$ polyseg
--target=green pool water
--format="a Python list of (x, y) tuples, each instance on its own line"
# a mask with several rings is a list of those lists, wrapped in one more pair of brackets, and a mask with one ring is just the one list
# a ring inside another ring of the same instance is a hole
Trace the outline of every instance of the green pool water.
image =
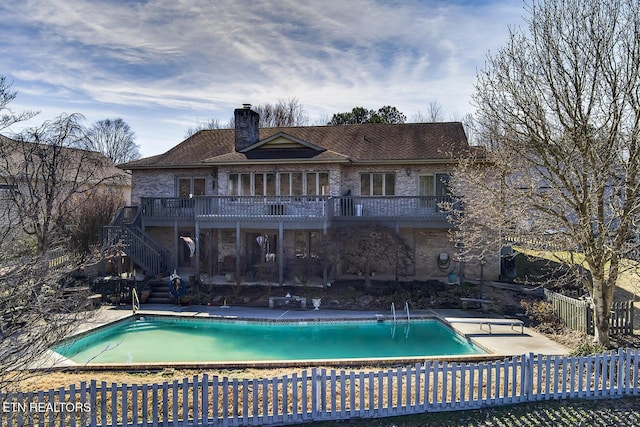
[(54, 350), (60, 354), (78, 363), (210, 362), (336, 359), (409, 357), (448, 355), (479, 354), (483, 352), (436, 320), (422, 320), (405, 323), (379, 322), (283, 323), (236, 322), (201, 319), (174, 319), (146, 317), (144, 319), (121, 322), (58, 345)]

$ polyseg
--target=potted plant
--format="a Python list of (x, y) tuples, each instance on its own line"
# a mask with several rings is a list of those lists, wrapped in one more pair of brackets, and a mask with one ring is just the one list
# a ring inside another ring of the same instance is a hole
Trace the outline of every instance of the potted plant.
[(448, 278), (449, 284), (456, 284), (458, 281), (458, 277), (456, 273), (452, 270), (451, 269), (448, 273)]
[(140, 303), (142, 304), (146, 303), (149, 298), (151, 294), (151, 289), (148, 283), (147, 282), (143, 282), (137, 286), (138, 298)]

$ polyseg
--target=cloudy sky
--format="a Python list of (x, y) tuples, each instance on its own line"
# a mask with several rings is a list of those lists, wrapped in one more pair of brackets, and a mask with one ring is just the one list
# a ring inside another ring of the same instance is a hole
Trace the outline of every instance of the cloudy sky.
[(183, 140), (186, 129), (213, 118), (225, 123), (242, 103), (261, 104), (296, 97), (306, 110), (310, 124), (321, 124), (335, 112), (347, 111), (356, 105), (374, 109), (393, 104), (411, 120), (418, 113), (426, 113), (430, 102), (439, 102), (446, 119), (472, 112), (471, 98), (477, 70), (482, 68), (487, 53), (501, 47), (508, 37), (508, 27), (522, 25), (523, 5), (521, 0), (418, 0), (412, 1), (272, 0), (3, 0), (0, 4), (0, 75), (6, 76), (19, 96), (10, 106), (15, 110), (36, 110), (42, 112), (27, 124), (34, 125), (63, 113), (83, 113), (88, 123), (107, 118), (121, 117), (134, 129), (143, 157), (162, 153)]

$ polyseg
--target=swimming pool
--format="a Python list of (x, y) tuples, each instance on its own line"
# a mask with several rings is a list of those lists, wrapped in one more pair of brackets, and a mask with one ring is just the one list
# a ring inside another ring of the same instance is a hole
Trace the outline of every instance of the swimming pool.
[(79, 364), (121, 364), (183, 362), (228, 362), (368, 359), (480, 354), (484, 352), (437, 320), (417, 320), (407, 323), (365, 321), (333, 322), (277, 322), (227, 321), (206, 319), (154, 317), (146, 317), (120, 322), (60, 344), (54, 350), (61, 355)]

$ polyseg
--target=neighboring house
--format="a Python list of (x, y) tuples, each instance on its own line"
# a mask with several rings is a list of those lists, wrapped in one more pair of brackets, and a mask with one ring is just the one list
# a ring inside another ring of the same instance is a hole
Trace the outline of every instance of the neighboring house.
[(122, 196), (124, 203), (131, 204), (131, 178), (130, 174), (116, 167), (106, 156), (98, 152), (65, 147), (54, 147), (40, 144), (16, 141), (0, 134), (0, 228), (11, 227), (13, 231), (21, 229), (18, 219), (20, 212), (32, 211), (40, 209), (44, 210), (47, 202), (47, 194), (53, 195), (49, 201), (52, 205), (52, 209), (75, 209), (72, 203), (84, 194), (100, 192), (114, 192)]
[[(449, 268), (458, 272), (453, 260), (455, 249), (449, 238), (450, 223), (437, 204), (450, 200), (446, 183), (458, 157), (467, 155), (470, 149), (461, 123), (374, 124), (275, 128), (258, 129), (259, 115), (247, 106), (235, 110), (235, 129), (220, 129), (200, 131), (165, 153), (118, 166), (132, 172), (132, 201), (135, 207), (124, 213), (111, 230), (110, 244), (125, 239), (130, 256), (149, 274), (163, 274), (174, 269), (183, 274), (215, 276), (233, 270), (247, 274), (246, 281), (256, 266), (272, 265), (279, 283), (290, 279), (292, 260), (319, 257), (321, 237), (332, 227), (351, 226), (367, 221), (386, 226), (403, 237), (413, 251), (414, 266), (403, 274), (420, 278), (444, 276)], [(324, 271), (324, 277), (356, 272), (345, 266), (342, 270)], [(498, 273), (487, 266), (484, 274), (497, 277)]]

